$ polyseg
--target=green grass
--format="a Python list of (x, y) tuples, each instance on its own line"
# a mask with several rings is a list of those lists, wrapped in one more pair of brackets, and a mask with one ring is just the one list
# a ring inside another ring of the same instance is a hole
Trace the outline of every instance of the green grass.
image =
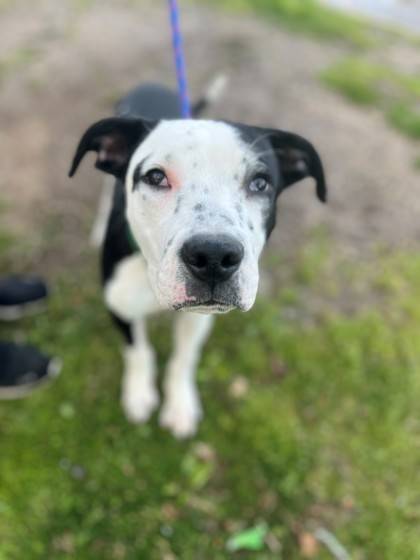
[(12, 0), (0, 0), (0, 10), (4, 10), (8, 8), (13, 4)]
[(420, 113), (418, 108), (420, 104), (420, 77), (402, 73), (391, 67), (370, 62), (366, 59), (346, 58), (336, 63), (322, 73), (321, 78), (327, 85), (353, 102), (363, 105), (375, 106), (384, 112), (385, 116), (392, 126), (410, 138), (420, 139)]
[[(3, 402), (0, 407), (0, 559), (39, 559), (196, 559), (250, 558), (299, 560), (298, 534), (322, 526), (333, 532), (355, 559), (389, 560), (415, 558), (419, 549), (420, 492), (418, 483), (420, 422), (418, 404), (420, 397), (420, 258), (413, 256), (382, 257), (374, 265), (353, 275), (381, 295), (378, 308), (348, 316), (337, 313), (310, 313), (305, 293), (337, 298), (340, 290), (330, 291), (328, 250), (325, 239), (316, 241), (297, 259), (292, 278), (274, 302), (261, 300), (249, 314), (232, 313), (219, 319), (199, 367), (199, 383), (206, 415), (196, 439), (180, 443), (158, 427), (156, 420), (139, 428), (125, 422), (118, 400), (121, 371), (119, 340), (102, 305), (94, 274), (87, 270), (57, 285), (47, 313), (15, 327), (31, 341), (64, 358), (64, 370), (57, 382), (22, 402)], [(231, 535), (262, 522), (268, 524), (268, 543), (260, 552), (227, 553), (226, 544)], [(170, 348), (170, 331), (165, 319), (153, 320), (151, 335), (158, 349), (161, 370)], [(241, 398), (234, 398), (229, 386), (239, 375), (249, 380), (249, 391)], [(306, 274), (318, 254), (321, 263), (314, 274)], [(349, 263), (335, 283), (348, 282)], [(16, 330), (1, 328), (0, 339), (13, 334)], [(321, 547), (317, 558), (327, 559), (331, 556)]]
[(387, 69), (381, 66), (372, 64), (365, 59), (350, 58), (341, 60), (323, 72), (321, 77), (325, 83), (333, 89), (339, 92), (353, 102), (361, 104), (372, 105), (378, 103), (381, 98), (381, 85), (389, 76)]
[(272, 21), (280, 24), (294, 31), (312, 34), (319, 38), (344, 41), (357, 46), (368, 46), (374, 44), (375, 38), (372, 32), (373, 26), (363, 18), (350, 15), (326, 6), (315, 0), (217, 0), (217, 3), (229, 9), (253, 11), (268, 18)]
[(387, 116), (390, 123), (396, 128), (405, 134), (405, 135), (414, 139), (420, 139), (420, 111), (403, 104), (397, 104), (390, 109)]
[(416, 170), (420, 170), (420, 156), (417, 156), (414, 161), (414, 167)]

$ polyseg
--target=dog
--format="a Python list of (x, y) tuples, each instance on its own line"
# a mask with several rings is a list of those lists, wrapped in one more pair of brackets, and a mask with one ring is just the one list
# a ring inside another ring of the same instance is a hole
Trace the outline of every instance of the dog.
[[(69, 173), (72, 178), (86, 153), (96, 152), (96, 168), (115, 177), (113, 201), (102, 250), (102, 276), (105, 302), (125, 339), (122, 405), (128, 420), (138, 423), (147, 421), (160, 402), (155, 382), (156, 371), (154, 354), (147, 336), (145, 320), (149, 315), (168, 309), (176, 312), (174, 327), (174, 348), (168, 364), (164, 385), (164, 399), (159, 422), (179, 438), (192, 437), (202, 416), (202, 408), (195, 383), (196, 366), (203, 346), (211, 331), (214, 315), (237, 309), (247, 311), (254, 305), (258, 287), (260, 254), (275, 225), (277, 200), (281, 192), (307, 176), (315, 180), (317, 198), (326, 203), (327, 191), (322, 162), (318, 153), (309, 141), (294, 133), (219, 120), (181, 119), (178, 95), (165, 86), (151, 84), (136, 87), (117, 104), (115, 116), (103, 119), (91, 125), (81, 137)], [(207, 103), (203, 99), (195, 104), (195, 118)]]

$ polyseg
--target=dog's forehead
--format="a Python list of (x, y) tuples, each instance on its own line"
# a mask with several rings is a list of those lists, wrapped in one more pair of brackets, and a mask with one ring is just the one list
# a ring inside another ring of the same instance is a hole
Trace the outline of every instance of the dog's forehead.
[(137, 162), (150, 156), (153, 161), (159, 160), (164, 164), (172, 164), (185, 165), (202, 169), (207, 163), (219, 172), (224, 169), (228, 170), (245, 164), (256, 157), (237, 129), (232, 125), (222, 122), (206, 120), (171, 120), (169, 121), (161, 121), (148, 136), (136, 151), (133, 157)]

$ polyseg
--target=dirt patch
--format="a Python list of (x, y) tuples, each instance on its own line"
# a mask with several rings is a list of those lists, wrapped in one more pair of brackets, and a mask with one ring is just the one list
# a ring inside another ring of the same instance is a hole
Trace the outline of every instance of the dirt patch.
[[(20, 0), (2, 11), (0, 98), (2, 172), (0, 179), (1, 198), (9, 205), (7, 212), (2, 218), (6, 228), (31, 240), (40, 253), (40, 261), (52, 263), (59, 269), (78, 262), (84, 252), (99, 193), (100, 176), (86, 161), (75, 180), (68, 180), (66, 174), (78, 138), (88, 124), (100, 117), (110, 114), (115, 98), (139, 82), (152, 80), (170, 84), (174, 82), (166, 7), (148, 2), (87, 2), (43, 0), (34, 8), (33, 3)], [(375, 110), (361, 110), (324, 89), (317, 80), (318, 73), (343, 54), (343, 48), (293, 35), (254, 17), (231, 14), (188, 3), (184, 5), (183, 22), (192, 94), (197, 96), (216, 73), (223, 71), (229, 75), (230, 83), (223, 102), (212, 110), (212, 116), (290, 129), (310, 138), (319, 149), (325, 162), (330, 190), (330, 203), (324, 207), (315, 200), (313, 184), (307, 180), (282, 196), (278, 217), (278, 225), (270, 245), (273, 252), (280, 246), (293, 252), (316, 225), (324, 224), (344, 253), (367, 256), (377, 246), (417, 246), (420, 238), (420, 178), (412, 166), (419, 148), (391, 130)], [(389, 45), (380, 56), (396, 57), (397, 45)]]

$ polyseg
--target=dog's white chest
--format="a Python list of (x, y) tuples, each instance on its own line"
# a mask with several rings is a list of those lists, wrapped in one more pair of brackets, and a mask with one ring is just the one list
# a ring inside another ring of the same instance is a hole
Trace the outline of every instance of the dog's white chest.
[(139, 254), (135, 254), (120, 261), (111, 278), (105, 286), (105, 300), (110, 309), (119, 317), (127, 321), (132, 321), (147, 314), (155, 312), (161, 309), (152, 291), (147, 274), (146, 264), (144, 258)]

